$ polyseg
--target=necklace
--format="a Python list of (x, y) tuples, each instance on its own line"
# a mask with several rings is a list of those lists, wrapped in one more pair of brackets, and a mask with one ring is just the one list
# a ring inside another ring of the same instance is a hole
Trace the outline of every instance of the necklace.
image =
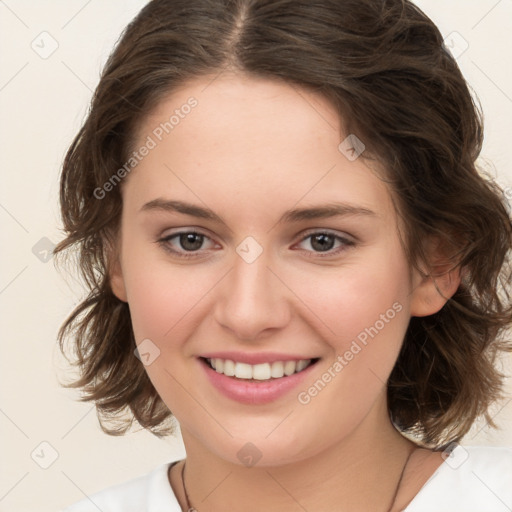
[[(391, 512), (395, 504), (405, 471), (412, 454), (415, 450), (413, 447), (410, 451), (402, 468), (400, 476), (396, 487), (394, 493), (391, 505), (387, 512)], [(199, 512), (195, 507), (191, 506), (190, 500), (187, 491), (184, 478), (185, 461), (182, 467), (181, 474), (182, 485), (185, 497), (186, 503), (186, 512)]]

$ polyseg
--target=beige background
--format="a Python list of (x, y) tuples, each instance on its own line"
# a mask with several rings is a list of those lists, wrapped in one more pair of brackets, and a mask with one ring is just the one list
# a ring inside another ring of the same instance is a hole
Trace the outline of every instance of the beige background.
[[(31, 249), (45, 237), (54, 242), (60, 240), (58, 202), (58, 175), (64, 152), (81, 124), (103, 63), (122, 29), (146, 1), (140, 0), (49, 0), (42, 2), (23, 0), (0, 0), (0, 137), (2, 142), (0, 204), (1, 241), (0, 298), (2, 336), (0, 414), (1, 449), (0, 512), (55, 511), (95, 491), (147, 472), (162, 462), (182, 457), (184, 452), (179, 439), (160, 440), (143, 430), (118, 439), (103, 434), (99, 427), (93, 406), (75, 401), (76, 393), (60, 388), (56, 378), (66, 365), (56, 348), (56, 333), (61, 323), (80, 298), (80, 287), (70, 275), (68, 284), (56, 272), (51, 261), (40, 261)], [(417, 2), (438, 24), (445, 36), (456, 30), (470, 46), (458, 59), (464, 73), (480, 98), (486, 115), (486, 137), (483, 157), (495, 164), (500, 184), (512, 186), (512, 160), (509, 155), (512, 112), (512, 50), (511, 37), (512, 3), (507, 0), (424, 0)], [(512, 386), (508, 386), (510, 397), (492, 411), (502, 430), (492, 433), (481, 422), (466, 440), (466, 444), (512, 445)], [(59, 46), (52, 55), (44, 55), (54, 44)]]

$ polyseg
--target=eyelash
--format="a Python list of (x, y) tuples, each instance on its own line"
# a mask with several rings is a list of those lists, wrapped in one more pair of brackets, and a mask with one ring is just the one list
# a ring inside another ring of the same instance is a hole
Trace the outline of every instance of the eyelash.
[[(343, 245), (336, 250), (332, 249), (324, 252), (318, 252), (306, 250), (307, 256), (313, 258), (323, 258), (335, 256), (344, 251), (349, 247), (355, 246), (356, 242), (347, 238), (335, 234), (327, 230), (323, 231), (313, 231), (303, 236), (299, 242), (301, 243), (315, 235), (326, 235), (334, 237), (336, 241), (340, 241)], [(180, 252), (170, 248), (169, 243), (171, 240), (181, 235), (190, 234), (200, 235), (206, 239), (211, 239), (206, 234), (193, 230), (188, 230), (186, 231), (181, 231), (157, 240), (158, 243), (168, 252), (180, 258), (195, 258), (199, 257), (199, 251), (192, 251)]]

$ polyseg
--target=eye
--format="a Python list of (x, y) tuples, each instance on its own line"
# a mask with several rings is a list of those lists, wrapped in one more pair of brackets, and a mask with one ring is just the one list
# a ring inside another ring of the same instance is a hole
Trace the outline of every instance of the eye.
[[(184, 258), (197, 257), (201, 256), (204, 251), (215, 247), (215, 242), (205, 234), (194, 230), (182, 231), (165, 236), (157, 241), (165, 250), (175, 256)], [(355, 241), (345, 237), (326, 231), (318, 231), (310, 233), (303, 237), (298, 246), (306, 251), (309, 257), (327, 257), (337, 255), (348, 248), (355, 245)]]
[(312, 249), (304, 248), (309, 253), (308, 256), (314, 257), (321, 256), (319, 257), (333, 256), (338, 254), (350, 247), (355, 245), (355, 241), (345, 237), (326, 231), (319, 231), (315, 232), (312, 232), (303, 237), (299, 245), (308, 246)]
[(191, 230), (187, 231), (182, 231), (164, 237), (158, 240), (158, 243), (167, 251), (179, 257), (197, 257), (203, 250), (208, 249), (203, 246), (206, 240), (210, 242), (210, 248), (212, 248), (215, 244), (209, 237), (202, 233)]

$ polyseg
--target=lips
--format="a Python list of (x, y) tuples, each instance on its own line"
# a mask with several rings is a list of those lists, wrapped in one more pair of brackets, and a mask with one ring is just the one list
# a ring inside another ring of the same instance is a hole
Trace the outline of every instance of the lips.
[(282, 354), (214, 353), (206, 357), (202, 356), (198, 358), (202, 368), (213, 387), (227, 398), (246, 404), (256, 405), (269, 403), (277, 400), (288, 393), (302, 382), (312, 370), (319, 359), (315, 358), (306, 358)]

